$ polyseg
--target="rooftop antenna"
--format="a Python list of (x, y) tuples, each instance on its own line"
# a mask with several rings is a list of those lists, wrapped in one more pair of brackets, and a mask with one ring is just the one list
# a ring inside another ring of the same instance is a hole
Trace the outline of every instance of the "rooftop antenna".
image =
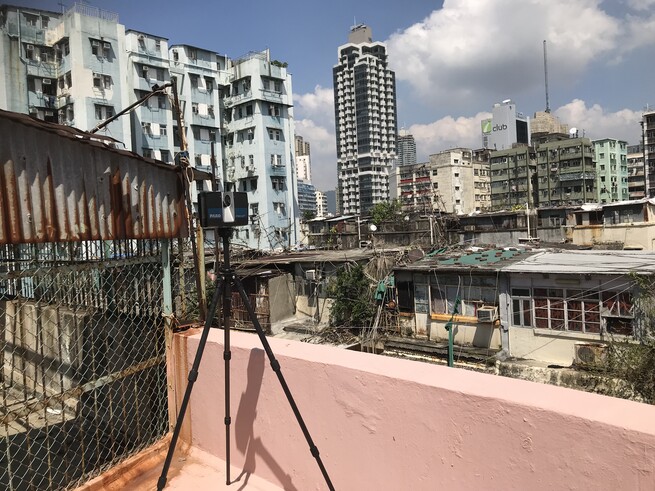
[(544, 69), (545, 83), (546, 107), (545, 112), (550, 113), (549, 97), (548, 82), (548, 78), (547, 55), (547, 42), (545, 39), (543, 43)]

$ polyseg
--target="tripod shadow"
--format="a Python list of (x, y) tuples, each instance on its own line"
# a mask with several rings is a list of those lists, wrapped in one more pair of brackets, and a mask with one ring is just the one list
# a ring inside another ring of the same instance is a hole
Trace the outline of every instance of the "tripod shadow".
[(231, 482), (236, 482), (244, 479), (238, 491), (245, 489), (251, 474), (255, 472), (257, 455), (264, 460), (280, 482), (285, 490), (292, 491), (298, 491), (292, 482), (291, 476), (287, 474), (274, 457), (266, 448), (260, 438), (255, 436), (253, 430), (257, 412), (257, 406), (265, 365), (265, 352), (261, 349), (251, 349), (247, 372), (247, 385), (245, 391), (241, 396), (235, 422), (235, 437), (237, 449), (245, 455), (245, 461), (241, 474)]

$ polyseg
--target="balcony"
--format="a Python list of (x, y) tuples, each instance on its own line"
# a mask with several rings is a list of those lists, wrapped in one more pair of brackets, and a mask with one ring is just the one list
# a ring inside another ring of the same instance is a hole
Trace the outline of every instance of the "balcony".
[[(655, 407), (584, 392), (447, 367), (286, 340), (270, 339), (270, 344), (336, 490), (533, 489), (603, 489), (654, 489), (655, 429), (652, 424)], [(328, 489), (256, 336), (238, 332), (232, 333), (231, 384), (231, 457), (233, 486), (225, 487), (224, 451), (223, 332), (212, 329), (200, 368), (167, 489), (298, 489)], [(85, 489), (155, 489), (167, 443), (166, 438), (149, 454), (104, 474)], [(170, 408), (178, 407), (185, 387), (187, 372), (198, 344), (199, 332), (193, 330), (173, 335), (169, 372), (174, 400)], [(129, 475), (139, 477), (130, 483)]]

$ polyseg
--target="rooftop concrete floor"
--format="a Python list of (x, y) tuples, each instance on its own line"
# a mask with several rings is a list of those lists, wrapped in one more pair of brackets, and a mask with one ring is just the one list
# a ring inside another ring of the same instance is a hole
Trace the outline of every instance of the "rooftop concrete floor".
[[(195, 447), (178, 449), (176, 451), (167, 476), (166, 491), (201, 491), (205, 490), (256, 491), (282, 491), (282, 489), (254, 475), (249, 474), (233, 466), (230, 471), (231, 485), (226, 484), (226, 466), (224, 461)], [(171, 437), (166, 437), (163, 441), (144, 451), (79, 488), (75, 491), (155, 491), (161, 472)]]

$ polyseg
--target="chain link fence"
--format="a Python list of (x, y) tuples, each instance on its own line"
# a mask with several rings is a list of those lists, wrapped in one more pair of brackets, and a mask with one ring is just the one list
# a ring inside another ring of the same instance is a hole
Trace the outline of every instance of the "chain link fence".
[(164, 283), (161, 242), (155, 240), (123, 240), (0, 246), (0, 324), (2, 348), (2, 412), (0, 416), (0, 490), (72, 489), (152, 444), (165, 435), (169, 426), (165, 358), (165, 323), (162, 314)]

